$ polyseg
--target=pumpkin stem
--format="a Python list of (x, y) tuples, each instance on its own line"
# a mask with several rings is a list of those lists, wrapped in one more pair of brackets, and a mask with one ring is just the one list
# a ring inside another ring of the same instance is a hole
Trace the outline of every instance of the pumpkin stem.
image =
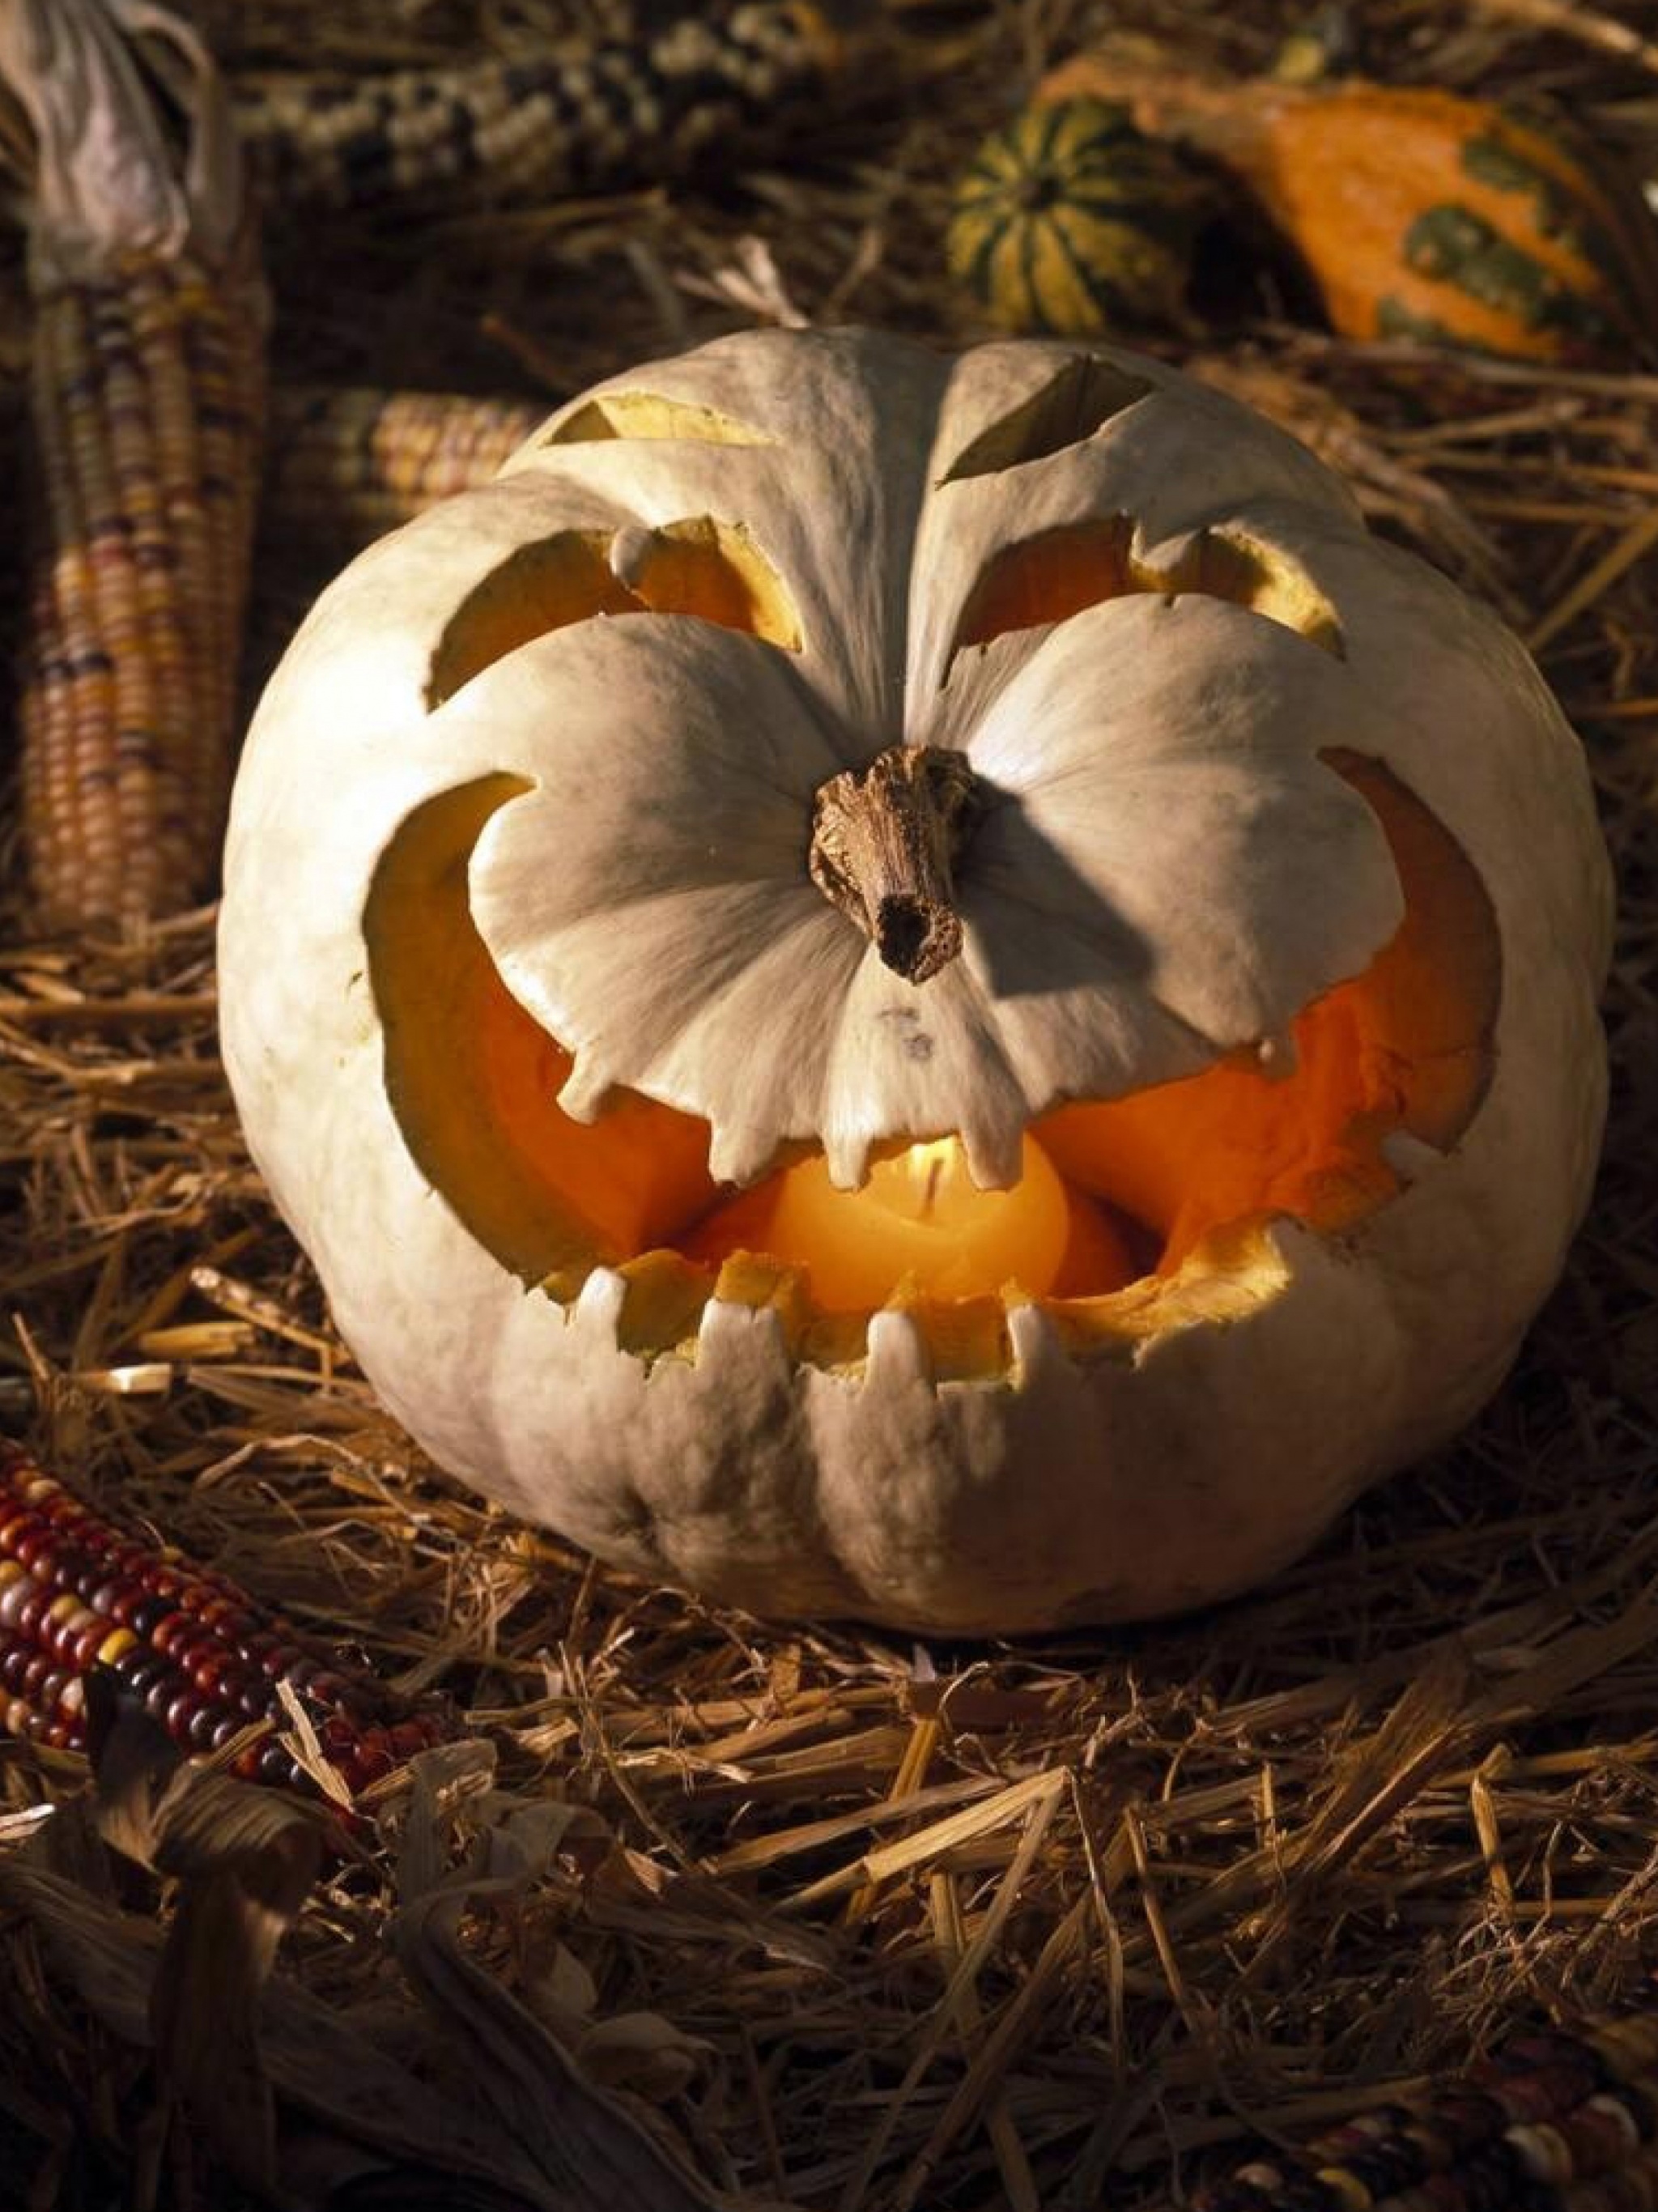
[(812, 880), (828, 898), (872, 939), (884, 963), (914, 984), (924, 983), (961, 951), (962, 926), (953, 903), (952, 861), (964, 835), (976, 781), (963, 755), (935, 747), (890, 747), (863, 768), (846, 771), (825, 782), (816, 793), (808, 864)]

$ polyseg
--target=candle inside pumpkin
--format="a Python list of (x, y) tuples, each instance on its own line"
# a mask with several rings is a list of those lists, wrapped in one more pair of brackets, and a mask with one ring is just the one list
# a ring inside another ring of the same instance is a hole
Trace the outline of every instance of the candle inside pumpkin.
[(814, 1303), (825, 1310), (875, 1310), (886, 1304), (901, 1283), (923, 1297), (960, 1300), (993, 1294), (1011, 1282), (1035, 1296), (1053, 1287), (1078, 1231), (1077, 1205), (1039, 1145), (1025, 1136), (1019, 1181), (1008, 1190), (982, 1189), (973, 1182), (961, 1142), (952, 1137), (916, 1145), (874, 1164), (862, 1188), (843, 1191), (831, 1183), (823, 1157), (816, 1155), (784, 1171), (763, 1193), (737, 1202), (726, 1224), (715, 1216), (695, 1241), (707, 1257), (737, 1243), (809, 1270)]

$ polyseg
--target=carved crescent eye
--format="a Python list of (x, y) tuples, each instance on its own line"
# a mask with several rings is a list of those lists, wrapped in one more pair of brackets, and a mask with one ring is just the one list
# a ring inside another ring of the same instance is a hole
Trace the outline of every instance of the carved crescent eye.
[(950, 656), (1009, 632), (1057, 623), (1090, 606), (1135, 592), (1169, 596), (1197, 592), (1223, 599), (1280, 623), (1338, 657), (1343, 653), (1339, 620), (1327, 599), (1297, 563), (1236, 526), (1218, 526), (1199, 531), (1163, 562), (1137, 556), (1133, 518), (1119, 514), (1062, 524), (1000, 549), (974, 585), (962, 611)]
[(467, 592), (436, 641), (426, 687), (427, 705), (436, 708), (483, 670), (519, 647), (568, 624), (600, 616), (685, 614), (756, 636), (795, 653), (801, 649), (800, 622), (786, 587), (744, 525), (701, 515), (655, 527), (562, 531), (520, 546)]

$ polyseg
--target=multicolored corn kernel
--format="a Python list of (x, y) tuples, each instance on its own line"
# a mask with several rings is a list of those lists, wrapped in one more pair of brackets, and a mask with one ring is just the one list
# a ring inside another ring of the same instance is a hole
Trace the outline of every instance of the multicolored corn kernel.
[[(190, 1563), (175, 1548), (149, 1546), (110, 1522), (46, 1474), (21, 1447), (0, 1440), (0, 1729), (60, 1748), (86, 1747), (86, 1680), (94, 1668), (105, 1668), (125, 1693), (141, 1703), (186, 1752), (218, 1751), (256, 1722), (287, 1728), (283, 1687), (300, 1698), (326, 1755), (354, 1794), (453, 1731), (444, 1710), (410, 1707), (374, 1677), (311, 1645), (280, 1616), (264, 1613), (222, 1574)], [(284, 1786), (309, 1786), (300, 1765), (273, 1733), (251, 1741), (236, 1758), (235, 1771)]]

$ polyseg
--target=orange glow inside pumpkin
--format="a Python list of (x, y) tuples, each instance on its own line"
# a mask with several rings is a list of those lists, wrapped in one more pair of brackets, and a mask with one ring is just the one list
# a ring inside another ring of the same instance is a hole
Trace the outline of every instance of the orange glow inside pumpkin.
[(986, 1372), (997, 1360), (1007, 1285), (1044, 1298), (1086, 1335), (1145, 1334), (1154, 1312), (1190, 1311), (1194, 1285), (1235, 1266), (1241, 1233), (1276, 1215), (1339, 1234), (1398, 1194), (1411, 1162), (1450, 1148), (1473, 1116), (1489, 1079), (1500, 971), (1496, 928), (1484, 887), (1453, 838), (1388, 770), (1352, 755), (1326, 757), (1370, 803), (1387, 830), (1406, 901), (1405, 922), (1369, 968), (1303, 1010), (1273, 1066), (1254, 1053), (1237, 1054), (1193, 1077), (1108, 1102), (1068, 1104), (1032, 1131), (1025, 1177), (1008, 1194), (977, 1191), (953, 1142), (891, 1147), (861, 1193), (834, 1190), (817, 1154), (802, 1151), (750, 1190), (734, 1194), (708, 1177), (706, 1123), (632, 1093), (618, 1093), (593, 1124), (576, 1123), (556, 1103), (571, 1060), (507, 992), (466, 910), (465, 862), (484, 820), (523, 784), (500, 775), (429, 803), (408, 823), (378, 872), (366, 919), (392, 1103), (415, 1159), (483, 1244), (525, 1279), (568, 1297), (598, 1264), (617, 1268), (629, 1283), (623, 1340), (658, 1352), (690, 1340), (709, 1296), (774, 1306), (828, 1358), (858, 1357), (866, 1315), (895, 1302), (920, 1315), (941, 1372)]

